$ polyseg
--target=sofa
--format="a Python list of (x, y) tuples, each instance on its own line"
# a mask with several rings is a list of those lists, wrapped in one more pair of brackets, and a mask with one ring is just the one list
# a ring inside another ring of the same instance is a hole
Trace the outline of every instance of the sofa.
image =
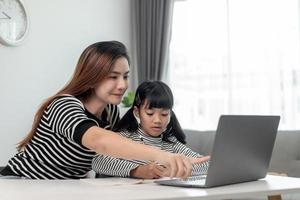
[[(276, 138), (274, 147), (268, 172), (278, 173), (279, 174), (284, 174), (291, 177), (300, 177), (300, 131), (279, 131)], [(215, 135), (215, 131), (202, 131), (188, 130), (184, 130), (186, 135), (187, 145), (189, 147), (193, 150), (201, 154), (206, 155), (210, 154), (213, 144)]]

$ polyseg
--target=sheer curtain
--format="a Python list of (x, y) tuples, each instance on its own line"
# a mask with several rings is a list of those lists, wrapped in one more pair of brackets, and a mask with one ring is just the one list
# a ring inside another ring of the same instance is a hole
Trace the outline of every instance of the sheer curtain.
[(216, 129), (218, 119), (221, 114), (256, 114), (267, 115), (271, 114), (282, 115), (280, 129), (300, 129), (300, 100), (299, 31), (299, 9), (298, 0), (205, 0), (199, 1), (195, 0), (177, 1), (174, 7), (172, 37), (170, 47), (169, 81), (175, 96), (175, 105), (174, 109), (183, 127), (198, 130)]

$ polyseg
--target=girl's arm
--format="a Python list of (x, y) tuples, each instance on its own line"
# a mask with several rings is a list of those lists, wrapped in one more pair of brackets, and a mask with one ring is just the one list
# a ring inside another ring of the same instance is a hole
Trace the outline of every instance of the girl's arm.
[[(99, 174), (107, 175), (109, 176), (130, 177), (131, 175), (131, 171), (135, 169), (141, 165), (145, 164), (145, 162), (134, 160), (128, 160), (99, 154), (99, 155), (95, 156), (95, 157), (92, 162), (92, 170)], [(130, 133), (126, 131), (116, 132), (120, 135), (127, 138), (130, 138)]]
[(156, 148), (140, 144), (131, 140), (118, 135), (113, 132), (99, 127), (93, 126), (87, 130), (84, 134), (82, 138), (82, 144), (89, 149), (93, 150), (99, 154), (109, 155), (115, 157), (127, 159), (143, 160), (156, 161), (165, 166), (166, 166), (170, 173), (170, 177), (178, 177), (185, 178), (190, 176), (192, 168), (191, 161), (186, 157), (180, 154), (173, 154), (166, 152), (160, 150)]
[(101, 174), (112, 176), (126, 177), (130, 177), (130, 171), (138, 167), (142, 163), (140, 163), (133, 161), (126, 160), (105, 155), (98, 155), (93, 159), (92, 164), (92, 168), (96, 173)]
[[(92, 168), (96, 173), (111, 176), (127, 177), (131, 177), (147, 179), (159, 178), (163, 176), (163, 174), (164, 168), (154, 163), (151, 163), (139, 160), (129, 160), (111, 157), (112, 156), (102, 155), (98, 155), (93, 159), (92, 164)], [(129, 138), (134, 141), (130, 132), (124, 131), (123, 131), (116, 133), (124, 137)]]
[(103, 155), (97, 155), (93, 160), (92, 164), (92, 168), (96, 173), (106, 175), (113, 176), (128, 177), (132, 177), (146, 179), (151, 179), (160, 178), (164, 176), (165, 176), (165, 170), (163, 166), (158, 165), (155, 163), (149, 163), (142, 161), (133, 160), (131, 161), (112, 157)]

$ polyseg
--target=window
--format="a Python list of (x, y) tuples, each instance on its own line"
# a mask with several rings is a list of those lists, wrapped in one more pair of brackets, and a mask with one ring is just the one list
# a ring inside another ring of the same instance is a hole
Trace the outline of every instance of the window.
[(300, 104), (299, 27), (299, 7), (298, 0), (203, 0), (187, 0), (183, 1), (176, 1), (174, 9), (172, 37), (170, 46), (169, 81), (175, 100), (174, 110), (183, 128), (202, 130), (215, 130), (220, 114), (256, 114), (267, 115), (272, 114), (281, 115), (280, 129), (300, 129)]

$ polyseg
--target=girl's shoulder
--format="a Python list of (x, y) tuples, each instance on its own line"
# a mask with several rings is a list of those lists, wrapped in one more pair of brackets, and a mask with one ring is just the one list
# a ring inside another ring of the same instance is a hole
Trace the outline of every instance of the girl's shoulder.
[(118, 132), (119, 135), (129, 138), (133, 135), (132, 133), (126, 130), (122, 130)]
[(168, 140), (171, 142), (175, 143), (179, 142), (175, 136), (171, 136), (167, 138), (169, 139)]

